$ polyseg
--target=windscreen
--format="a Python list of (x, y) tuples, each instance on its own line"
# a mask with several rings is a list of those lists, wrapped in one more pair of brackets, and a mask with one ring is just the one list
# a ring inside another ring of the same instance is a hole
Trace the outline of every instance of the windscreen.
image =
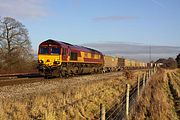
[(40, 47), (40, 52), (39, 50), (40, 54), (49, 54), (49, 48), (47, 47)]
[(51, 54), (60, 54), (60, 48), (54, 47), (52, 47), (51, 50)]

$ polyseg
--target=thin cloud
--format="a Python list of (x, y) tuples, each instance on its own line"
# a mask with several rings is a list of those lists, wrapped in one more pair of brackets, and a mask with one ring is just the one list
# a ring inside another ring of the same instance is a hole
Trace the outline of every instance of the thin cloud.
[[(105, 43), (91, 43), (83, 44), (83, 46), (85, 46), (93, 48), (99, 50), (105, 54), (111, 55), (114, 56), (123, 56), (128, 58), (132, 58), (141, 60), (145, 60), (147, 61), (149, 60), (150, 46), (141, 44), (124, 43), (112, 42), (107, 42)], [(151, 46), (151, 56), (153, 60), (157, 60), (159, 58), (176, 57), (179, 52), (180, 54), (180, 47), (168, 46)]]
[(80, 5), (80, 0), (73, 0), (74, 5), (77, 7), (81, 6)]
[(158, 1), (156, 0), (151, 0), (153, 3), (161, 7), (163, 7), (165, 6)]
[(35, 18), (45, 16), (47, 15), (47, 12), (45, 7), (48, 0), (0, 0), (0, 14), (3, 16), (9, 16), (23, 18)]
[(134, 16), (100, 16), (93, 19), (96, 21), (115, 21), (128, 20), (133, 20), (138, 18)]

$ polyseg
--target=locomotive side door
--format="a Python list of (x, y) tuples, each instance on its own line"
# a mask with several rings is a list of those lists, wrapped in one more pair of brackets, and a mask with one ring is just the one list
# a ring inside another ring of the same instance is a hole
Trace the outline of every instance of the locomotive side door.
[(62, 60), (64, 61), (68, 61), (68, 48), (63, 47), (62, 50)]

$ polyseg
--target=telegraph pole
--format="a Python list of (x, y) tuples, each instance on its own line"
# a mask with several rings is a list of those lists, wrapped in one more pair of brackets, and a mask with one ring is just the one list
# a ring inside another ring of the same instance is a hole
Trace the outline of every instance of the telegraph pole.
[(149, 47), (149, 64), (151, 61), (151, 44)]

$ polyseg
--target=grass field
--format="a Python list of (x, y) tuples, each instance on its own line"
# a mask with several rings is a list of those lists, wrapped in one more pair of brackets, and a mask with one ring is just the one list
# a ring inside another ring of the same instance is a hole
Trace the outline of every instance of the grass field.
[(75, 120), (84, 119), (98, 119), (99, 115), (99, 107), (100, 103), (104, 103), (106, 106), (106, 110), (110, 109), (113, 104), (114, 100), (116, 100), (119, 96), (125, 92), (126, 84), (134, 85), (137, 81), (137, 76), (143, 73), (142, 71), (137, 71), (132, 73), (131, 79), (127, 79), (127, 74), (114, 73), (110, 74), (94, 75), (87, 77), (86, 76), (81, 78), (81, 81), (87, 81), (85, 82), (75, 81), (76, 84), (67, 84), (58, 88), (43, 92), (37, 89), (37, 92), (29, 95), (24, 95), (23, 93), (21, 97), (11, 97), (7, 99), (1, 99), (0, 115), (0, 119), (5, 120), (13, 119), (14, 120), (39, 119), (46, 120), (60, 120), (77, 119)]

